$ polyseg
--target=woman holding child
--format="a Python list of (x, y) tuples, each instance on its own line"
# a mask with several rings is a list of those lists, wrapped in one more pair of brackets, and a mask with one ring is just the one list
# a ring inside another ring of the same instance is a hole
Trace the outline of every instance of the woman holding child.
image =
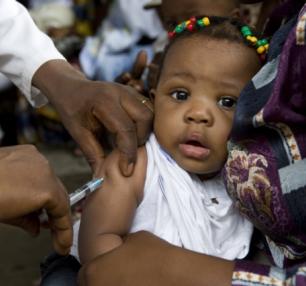
[[(306, 86), (303, 79), (306, 73), (305, 25), (306, 19), (306, 6), (297, 1), (288, 1), (285, 12), (290, 13), (284, 26), (276, 32), (271, 42), (267, 63), (245, 88), (239, 99), (229, 146), (229, 157), (224, 169), (225, 182), (229, 192), (240, 211), (246, 215), (264, 235), (266, 244), (273, 259), (273, 267), (243, 260), (231, 261), (195, 253), (169, 244), (148, 233), (143, 232), (130, 235), (118, 249), (96, 258), (81, 268), (80, 277), (80, 285), (236, 285), (305, 285), (305, 253), (306, 249), (305, 220), (305, 158), (306, 154), (305, 137), (305, 104)], [(284, 12), (280, 7), (277, 14)]]

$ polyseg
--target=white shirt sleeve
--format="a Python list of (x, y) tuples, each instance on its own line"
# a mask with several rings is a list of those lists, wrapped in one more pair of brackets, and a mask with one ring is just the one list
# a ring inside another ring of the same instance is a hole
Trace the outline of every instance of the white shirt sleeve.
[(25, 95), (31, 104), (35, 106), (39, 106), (44, 104), (48, 101), (40, 92), (37, 88), (33, 87), (31, 83), (33, 75), (41, 65), (50, 60), (55, 59), (65, 59), (56, 49), (51, 39), (37, 28), (25, 7), (14, 0), (0, 0), (0, 71), (8, 77)]

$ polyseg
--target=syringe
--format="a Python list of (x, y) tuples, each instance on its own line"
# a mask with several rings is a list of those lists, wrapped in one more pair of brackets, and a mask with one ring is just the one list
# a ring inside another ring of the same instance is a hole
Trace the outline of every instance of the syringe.
[[(94, 179), (88, 182), (73, 192), (69, 194), (70, 206), (71, 207), (87, 196), (91, 193), (99, 188), (102, 184), (104, 180), (104, 178), (97, 178), (99, 179)], [(48, 221), (48, 216), (44, 208), (39, 216), (40, 223)]]
[(84, 198), (92, 192), (98, 189), (102, 184), (104, 179), (102, 178), (97, 178), (99, 179), (94, 179), (88, 182), (79, 188), (69, 195), (70, 205), (71, 206), (75, 205), (78, 202)]

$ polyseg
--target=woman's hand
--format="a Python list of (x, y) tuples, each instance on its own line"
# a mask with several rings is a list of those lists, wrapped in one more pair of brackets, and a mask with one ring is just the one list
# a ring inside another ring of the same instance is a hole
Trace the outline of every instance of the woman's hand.
[(198, 286), (209, 286), (213, 285), (218, 286), (230, 286), (234, 266), (234, 262), (200, 254), (193, 252), (171, 245), (165, 241), (147, 232), (140, 232), (129, 235), (125, 242), (118, 248), (104, 255), (98, 257), (83, 266), (79, 273), (79, 285), (84, 286), (116, 286), (120, 285), (129, 286)]

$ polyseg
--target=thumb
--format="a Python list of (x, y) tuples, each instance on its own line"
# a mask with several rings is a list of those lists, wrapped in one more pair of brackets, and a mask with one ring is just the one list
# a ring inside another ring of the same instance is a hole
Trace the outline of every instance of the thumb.
[(94, 173), (98, 170), (100, 170), (103, 164), (104, 158), (104, 150), (102, 144), (99, 139), (96, 135), (86, 128), (77, 128), (72, 131), (74, 132), (70, 132), (75, 141), (77, 142), (86, 159)]

